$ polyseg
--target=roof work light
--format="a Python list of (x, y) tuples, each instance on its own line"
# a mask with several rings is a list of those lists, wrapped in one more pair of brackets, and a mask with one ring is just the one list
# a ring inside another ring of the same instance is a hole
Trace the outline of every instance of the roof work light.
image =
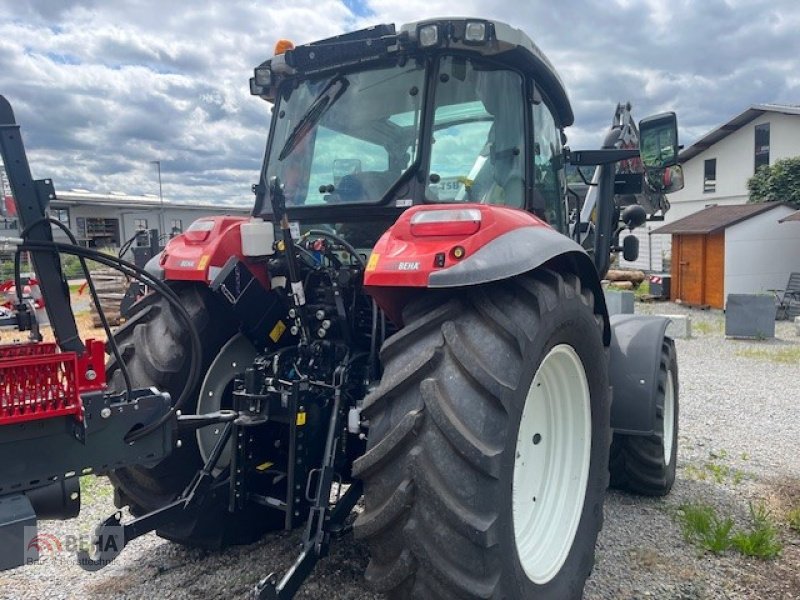
[(263, 65), (256, 68), (254, 74), (254, 78), (256, 86), (269, 87), (271, 84), (271, 71), (269, 65)]
[(418, 31), (418, 39), (421, 47), (431, 47), (436, 46), (439, 42), (439, 28), (437, 24), (422, 25)]
[(486, 22), (480, 21), (467, 21), (465, 26), (464, 39), (464, 43), (475, 44), (481, 44), (487, 42), (487, 30), (488, 30)]

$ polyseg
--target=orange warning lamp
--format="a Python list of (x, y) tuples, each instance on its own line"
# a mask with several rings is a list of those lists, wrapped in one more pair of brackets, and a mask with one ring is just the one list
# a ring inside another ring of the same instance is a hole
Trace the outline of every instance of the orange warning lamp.
[(284, 39), (279, 39), (276, 43), (274, 53), (276, 55), (280, 55), (285, 53), (286, 51), (294, 49), (294, 44), (290, 40)]

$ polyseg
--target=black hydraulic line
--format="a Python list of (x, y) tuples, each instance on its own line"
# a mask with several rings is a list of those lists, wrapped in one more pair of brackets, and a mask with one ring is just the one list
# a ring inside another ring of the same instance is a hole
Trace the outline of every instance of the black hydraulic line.
[(343, 238), (330, 232), (322, 230), (310, 230), (305, 233), (303, 237), (326, 237), (342, 245), (358, 262), (363, 269), (366, 265), (364, 260), (353, 246)]
[(371, 336), (369, 359), (369, 373), (370, 379), (375, 379), (377, 376), (377, 371), (378, 357), (377, 353), (378, 317), (378, 308), (377, 303), (374, 298), (371, 299), (372, 311)]
[(197, 331), (192, 322), (191, 318), (178, 297), (170, 287), (146, 271), (127, 261), (86, 248), (54, 242), (26, 242), (18, 249), (37, 251), (54, 251), (83, 257), (118, 270), (142, 282), (160, 292), (177, 313), (179, 318), (186, 324), (191, 343), (190, 366), (185, 385), (178, 399), (169, 412), (152, 424), (132, 432), (126, 437), (125, 441), (130, 443), (147, 435), (157, 429), (174, 416), (175, 411), (180, 410), (199, 381), (200, 371), (201, 344)]
[(291, 291), (291, 295), (296, 313), (296, 319), (299, 325), (302, 346), (306, 346), (311, 338), (306, 313), (306, 301), (303, 283), (300, 277), (295, 251), (295, 247), (286, 210), (286, 202), (283, 187), (277, 176), (270, 179), (270, 194), (274, 218), (279, 222), (282, 234)]
[(385, 312), (381, 309), (380, 311), (381, 327), (381, 346), (385, 342), (386, 338), (386, 316)]
[[(111, 352), (118, 364), (124, 380), (126, 394), (125, 398), (130, 400), (133, 388), (128, 370), (123, 361), (106, 316), (101, 304), (93, 279), (85, 258), (78, 257), (93, 302), (95, 306), (107, 339)], [(62, 223), (56, 219), (50, 218), (43, 218), (25, 227), (19, 236), (24, 239), (34, 227), (41, 224), (48, 226), (55, 225), (62, 230), (74, 246), (78, 246), (77, 240), (72, 232)], [(18, 263), (16, 259), (21, 253), (18, 249), (15, 258), (15, 269)]]
[(126, 254), (132, 245), (134, 241), (138, 238), (140, 232), (136, 231), (138, 232), (133, 236), (124, 242), (120, 248), (117, 254), (118, 257), (121, 258)]
[(170, 412), (160, 419), (147, 427), (131, 432), (126, 438), (126, 442), (132, 442), (145, 436), (155, 430), (172, 417), (175, 412), (181, 408), (188, 398), (189, 393), (196, 385), (199, 379), (199, 358), (201, 350), (199, 338), (188, 314), (172, 290), (147, 272), (123, 260), (87, 249), (57, 243), (36, 245), (29, 243), (21, 249), (43, 249), (56, 247), (62, 253), (85, 257), (105, 265), (119, 270), (159, 291), (176, 311), (187, 326), (192, 346), (189, 372), (185, 386)]
[(17, 251), (14, 256), (14, 278), (15, 288), (18, 304), (22, 305), (24, 301), (24, 292), (22, 284), (21, 271), (21, 252)]

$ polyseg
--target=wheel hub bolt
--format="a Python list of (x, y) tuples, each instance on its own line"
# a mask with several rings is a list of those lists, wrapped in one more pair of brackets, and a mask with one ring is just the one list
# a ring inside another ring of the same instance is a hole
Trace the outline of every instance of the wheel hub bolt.
[(533, 436), (533, 440), (532, 440), (534, 445), (538, 445), (540, 443), (542, 438), (541, 434), (538, 433)]

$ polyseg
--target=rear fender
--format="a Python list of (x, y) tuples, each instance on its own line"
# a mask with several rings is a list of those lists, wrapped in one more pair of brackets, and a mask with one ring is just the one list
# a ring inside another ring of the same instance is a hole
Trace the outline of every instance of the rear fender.
[(558, 271), (570, 271), (578, 275), (583, 286), (589, 288), (593, 293), (596, 311), (604, 318), (604, 344), (608, 346), (611, 338), (608, 313), (601, 285), (593, 263), (583, 248), (572, 240), (549, 227), (522, 227), (497, 237), (471, 256), (451, 268), (432, 273), (429, 279), (429, 288), (447, 288), (469, 286), (507, 279), (546, 266)]
[[(207, 284), (217, 276), (230, 258), (235, 257), (244, 262), (250, 262), (242, 254), (241, 225), (249, 221), (246, 217), (217, 216), (198, 219), (183, 233), (171, 239), (159, 257), (156, 265), (151, 260), (146, 267), (148, 272), (155, 273), (161, 272), (161, 278), (166, 281), (195, 281)], [(249, 265), (253, 275), (269, 290), (270, 284), (265, 267), (258, 265)]]
[(655, 429), (657, 388), (662, 346), (669, 319), (663, 317), (636, 315), (615, 315), (610, 318), (611, 330), (611, 341), (609, 363), (609, 378), (613, 391), (613, 399), (611, 409), (611, 425), (616, 433), (632, 435), (652, 435)]
[[(455, 205), (459, 208), (476, 208), (482, 212), (481, 230), (469, 236), (414, 237), (408, 224), (413, 215), (424, 210), (441, 210), (455, 207), (446, 205), (434, 206), (421, 206), (408, 209), (383, 236), (376, 245), (365, 272), (365, 287), (395, 323), (402, 326), (402, 307), (423, 289), (445, 289), (480, 285), (521, 275), (546, 265), (558, 270), (574, 271), (594, 294), (596, 311), (605, 318), (604, 343), (610, 344), (610, 331), (605, 300), (594, 264), (581, 246), (566, 236), (562, 235), (531, 214), (521, 210), (489, 205)], [(456, 260), (454, 251), (457, 246), (463, 249), (464, 257)], [(437, 265), (436, 256), (443, 257)]]

